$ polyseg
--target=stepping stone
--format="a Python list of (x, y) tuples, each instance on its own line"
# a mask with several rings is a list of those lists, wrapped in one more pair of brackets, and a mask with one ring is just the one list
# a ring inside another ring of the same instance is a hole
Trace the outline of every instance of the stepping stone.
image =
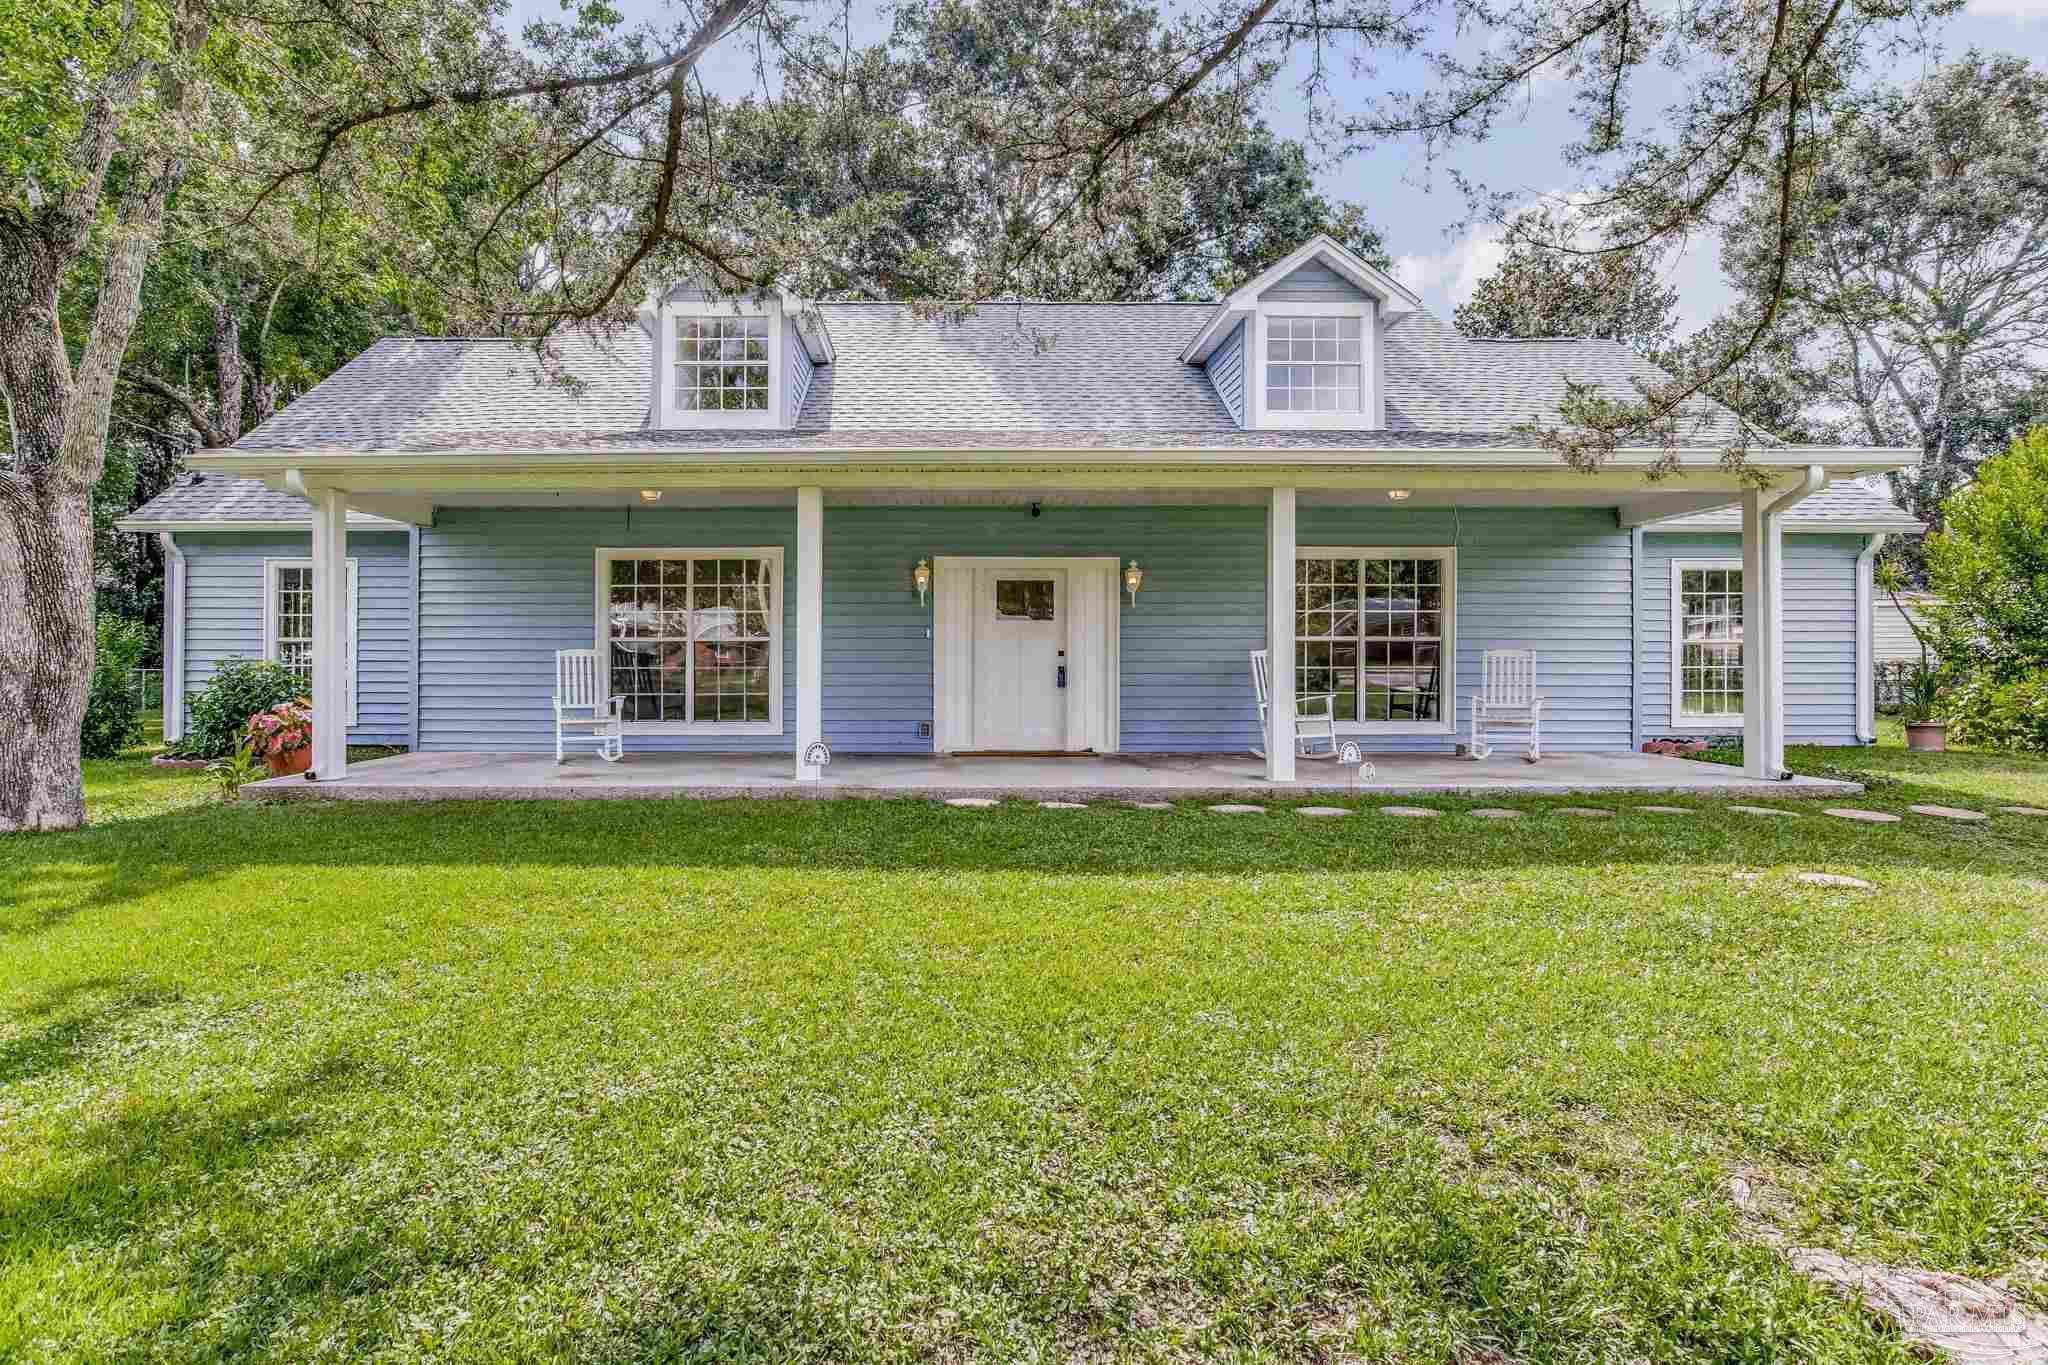
[(1149, 811), (1173, 811), (1175, 807), (1172, 802), (1133, 800), (1126, 803), (1130, 808)]
[(1647, 804), (1635, 808), (1640, 811), (1649, 813), (1671, 815), (1690, 815), (1696, 813), (1695, 808), (1680, 807), (1667, 805)]
[(2024, 805), (2000, 806), (2000, 812), (2010, 814), (2034, 817), (2048, 817), (2048, 810)]
[(1731, 878), (1741, 882), (1755, 882), (1761, 880), (1763, 876), (1762, 872), (1752, 871), (1738, 871), (1731, 874)]
[(1521, 811), (1505, 808), (1476, 808), (1467, 813), (1480, 819), (1495, 820), (1517, 818), (1521, 815)]
[(1910, 805), (1909, 810), (1917, 814), (1959, 821), (1977, 822), (1989, 820), (1989, 815), (1979, 811), (1936, 804)]
[(994, 798), (970, 797), (946, 798), (945, 803), (950, 807), (973, 809), (981, 809), (995, 807), (1000, 803)]
[(1739, 804), (1731, 804), (1727, 809), (1734, 812), (1758, 816), (1772, 816), (1788, 818), (1798, 818), (1798, 813), (1781, 809)]
[(1614, 812), (1608, 809), (1576, 806), (1559, 807), (1559, 813), (1575, 817), (1590, 818), (1612, 818)]
[(1435, 809), (1411, 806), (1395, 805), (1378, 808), (1380, 813), (1389, 816), (1405, 818), (1435, 818), (1441, 813)]
[(1858, 878), (1844, 875), (1818, 872), (1802, 872), (1797, 875), (1797, 880), (1805, 884), (1819, 886), (1870, 889), (1873, 884)]
[(1040, 809), (1053, 810), (1075, 810), (1088, 809), (1085, 803), (1055, 800), (1047, 800), (1038, 802)]
[(1212, 812), (1230, 815), (1248, 813), (1263, 813), (1264, 807), (1257, 805), (1233, 803), (1211, 805), (1205, 808)]
[(1879, 824), (1899, 823), (1902, 817), (1885, 812), (1854, 808), (1825, 808), (1823, 814), (1848, 820)]
[(1311, 806), (1298, 808), (1296, 812), (1300, 816), (1329, 818), (1350, 816), (1353, 812), (1349, 809), (1330, 806)]

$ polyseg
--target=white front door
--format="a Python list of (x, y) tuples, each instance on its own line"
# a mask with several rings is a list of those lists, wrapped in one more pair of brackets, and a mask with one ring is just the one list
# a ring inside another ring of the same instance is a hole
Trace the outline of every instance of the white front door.
[(975, 569), (972, 647), (974, 750), (1057, 751), (1066, 747), (1068, 621), (1070, 616), (1066, 569)]

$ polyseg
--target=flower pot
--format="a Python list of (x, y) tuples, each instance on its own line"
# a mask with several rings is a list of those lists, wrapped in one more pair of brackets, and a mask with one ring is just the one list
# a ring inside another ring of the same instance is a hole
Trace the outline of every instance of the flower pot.
[(1929, 721), (1905, 724), (1906, 743), (1909, 750), (1928, 752), (1945, 752), (1947, 722)]
[(272, 775), (279, 777), (302, 773), (310, 767), (312, 749), (308, 745), (279, 754), (266, 755), (266, 761)]

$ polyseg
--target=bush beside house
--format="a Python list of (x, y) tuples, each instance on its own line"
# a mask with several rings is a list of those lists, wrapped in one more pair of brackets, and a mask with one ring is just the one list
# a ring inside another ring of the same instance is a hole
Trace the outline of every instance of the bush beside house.
[(143, 699), (135, 686), (135, 671), (151, 647), (151, 633), (143, 622), (102, 615), (96, 625), (96, 648), (94, 666), (81, 734), (81, 751), (84, 758), (112, 758), (141, 739)]
[(219, 759), (233, 752), (246, 735), (251, 716), (304, 697), (305, 683), (290, 669), (276, 662), (234, 659), (221, 662), (208, 682), (189, 702), (184, 735), (172, 749), (179, 757)]

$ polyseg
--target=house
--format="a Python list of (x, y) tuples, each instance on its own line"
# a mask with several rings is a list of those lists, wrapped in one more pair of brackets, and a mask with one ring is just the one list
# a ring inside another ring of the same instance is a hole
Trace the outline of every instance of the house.
[(1381, 752), (1453, 750), (1489, 648), (1536, 649), (1549, 750), (1629, 751), (1646, 736), (1746, 730), (1750, 772), (1777, 776), (1785, 740), (1846, 744), (1869, 738), (1870, 561), (1877, 537), (1918, 528), (1856, 479), (1911, 463), (1910, 450), (1764, 445), (1750, 452), (1772, 486), (1748, 488), (1722, 467), (1734, 419), (1703, 402), (1680, 423), (1678, 472), (1646, 480), (1662, 449), (1624, 449), (1591, 475), (1532, 445), (1525, 424), (1553, 421), (1569, 379), (1623, 394), (1657, 373), (1622, 346), (1591, 340), (1467, 339), (1425, 311), (1413, 293), (1332, 241), (1318, 237), (1220, 302), (983, 305), (963, 318), (928, 319), (896, 304), (714, 299), (687, 287), (647, 300), (637, 325), (559, 336), (544, 361), (520, 340), (390, 338), (377, 344), (231, 447), (197, 453), (192, 475), (121, 523), (162, 537), (168, 555), (167, 730), (221, 657), (266, 654), (307, 670), (315, 698), (318, 775), (341, 776), (346, 738), (445, 751), (546, 751), (553, 743), (554, 652), (596, 647), (627, 719), (628, 750), (786, 754), (798, 780), (818, 777), (814, 740), (843, 753), (1240, 751), (1263, 747), (1268, 778), (1290, 780), (1295, 755), (1259, 735), (1247, 655), (1272, 642), (1276, 732), (1291, 735), (1296, 692), (1335, 694), (1340, 728)]

